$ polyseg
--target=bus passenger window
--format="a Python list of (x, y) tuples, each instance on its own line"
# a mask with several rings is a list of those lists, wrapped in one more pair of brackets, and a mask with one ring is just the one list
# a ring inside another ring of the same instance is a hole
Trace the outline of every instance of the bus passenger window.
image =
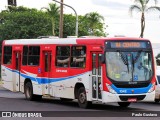
[(39, 65), (40, 51), (40, 46), (29, 46), (29, 50), (28, 59), (28, 65), (32, 65), (37, 66)]
[(70, 59), (70, 46), (57, 46), (56, 51), (56, 66), (59, 67), (69, 67)]
[(27, 65), (28, 57), (28, 46), (24, 46), (23, 49), (23, 56), (22, 63), (23, 65)]
[(71, 49), (71, 67), (74, 67), (85, 68), (86, 64), (86, 47), (84, 46), (73, 46)]
[(3, 60), (3, 64), (7, 64), (7, 65), (11, 64), (12, 54), (12, 46), (4, 46), (4, 53)]

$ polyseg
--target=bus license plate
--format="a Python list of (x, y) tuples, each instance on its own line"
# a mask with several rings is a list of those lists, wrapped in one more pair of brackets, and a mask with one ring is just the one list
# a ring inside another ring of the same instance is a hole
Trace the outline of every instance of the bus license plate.
[(128, 102), (137, 102), (137, 98), (130, 98), (129, 97)]

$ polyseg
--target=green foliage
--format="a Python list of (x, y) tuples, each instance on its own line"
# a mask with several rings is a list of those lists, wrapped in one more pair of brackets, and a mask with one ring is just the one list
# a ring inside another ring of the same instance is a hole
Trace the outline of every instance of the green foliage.
[(82, 20), (83, 24), (86, 23), (85, 25), (86, 25), (88, 26), (83, 26), (88, 28), (87, 31), (89, 34), (89, 35), (100, 36), (105, 36), (104, 29), (104, 24), (105, 26), (104, 21), (104, 17), (99, 14), (100, 13), (94, 12), (89, 12), (91, 13), (87, 13), (84, 17), (83, 20), (85, 20), (85, 22), (83, 21)]
[(56, 21), (59, 20), (60, 8), (61, 7), (57, 6), (57, 4), (50, 3), (49, 6), (49, 8), (48, 8), (45, 7), (41, 8), (46, 10), (48, 15), (50, 16), (52, 25), (52, 33), (54, 37), (56, 35), (55, 30), (57, 26)]
[[(19, 39), (36, 38), (39, 36), (46, 36), (54, 34), (56, 36), (60, 35), (59, 34), (59, 9), (57, 6), (51, 6), (53, 4), (50, 4), (50, 8), (49, 11), (45, 12), (41, 10), (40, 11), (36, 9), (30, 9), (22, 6), (18, 7), (9, 6), (7, 10), (1, 12), (0, 15), (0, 40), (11, 39)], [(105, 36), (104, 28), (105, 24), (104, 25), (102, 17), (97, 13), (96, 12), (94, 22), (91, 18), (84, 16), (78, 16), (79, 30), (79, 36), (86, 36), (90, 35), (101, 36)], [(63, 31), (64, 37), (70, 36), (74, 36), (75, 35), (76, 23), (76, 19), (75, 15), (69, 14), (64, 14), (64, 26)], [(49, 12), (53, 12), (51, 9), (52, 7), (57, 11), (53, 17)], [(88, 15), (93, 15), (90, 13), (88, 13)]]
[(48, 15), (40, 11), (38, 11), (34, 9), (29, 9), (25, 8), (20, 10), (16, 9), (13, 7), (14, 9), (6, 11), (4, 11), (0, 13), (0, 19), (4, 21), (0, 24), (0, 40), (9, 39), (15, 39), (32, 38), (37, 38), (38, 36), (51, 35), (52, 31), (51, 23), (50, 18)]
[[(94, 22), (94, 27), (91, 29), (94, 31), (91, 35), (91, 31), (90, 21), (84, 16), (78, 16), (78, 27), (79, 25), (78, 30), (79, 36), (87, 36), (92, 35), (97, 36), (106, 36), (106, 32), (105, 34), (104, 29), (105, 31), (104, 26), (105, 24), (103, 22), (99, 21), (95, 23)], [(76, 17), (71, 14), (65, 14), (64, 17), (64, 26), (63, 30), (64, 29), (63, 33), (64, 37), (70, 36), (74, 36), (75, 35), (76, 23)]]
[(65, 14), (64, 17), (63, 30), (63, 37), (71, 36), (75, 36), (75, 31), (76, 21), (76, 17), (71, 14)]

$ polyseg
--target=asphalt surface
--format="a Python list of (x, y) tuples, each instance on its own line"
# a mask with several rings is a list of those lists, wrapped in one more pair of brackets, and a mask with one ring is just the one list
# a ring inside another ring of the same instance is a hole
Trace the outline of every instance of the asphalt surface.
[[(118, 117), (118, 119), (122, 119), (124, 120), (128, 118), (132, 120), (136, 119), (156, 119), (160, 117), (160, 103), (133, 103), (127, 108), (120, 108), (117, 103), (111, 103), (103, 105), (101, 104), (93, 104), (92, 108), (88, 109), (85, 109), (79, 108), (77, 101), (67, 102), (63, 102), (59, 99), (58, 98), (54, 99), (48, 99), (44, 98), (43, 100), (39, 101), (27, 101), (25, 98), (24, 94), (20, 92), (12, 92), (3, 88), (0, 85), (0, 111), (3, 112), (7, 111), (11, 112), (15, 112), (19, 113), (24, 112), (36, 112), (41, 113), (43, 118), (39, 118), (39, 120), (46, 118), (49, 119), (54, 117), (54, 119), (57, 118), (56, 120), (62, 119), (61, 118), (61, 117), (65, 118), (67, 120), (71, 120), (76, 117), (76, 120), (82, 120), (82, 116), (83, 117), (88, 120), (96, 120), (97, 116), (98, 118), (99, 119), (106, 120), (105, 118), (107, 117), (112, 120), (113, 119), (117, 119), (113, 117)], [(155, 117), (149, 116), (151, 117), (138, 116), (134, 116), (134, 114), (139, 115), (144, 114), (148, 114), (150, 113), (154, 115), (158, 114), (157, 115), (158, 117), (154, 116)], [(0, 116), (0, 120), (7, 119), (2, 117), (1, 117)], [(8, 119), (7, 120), (11, 119), (15, 119), (15, 118), (7, 118)], [(28, 118), (23, 118), (24, 120)], [(16, 120), (20, 118), (16, 118)]]

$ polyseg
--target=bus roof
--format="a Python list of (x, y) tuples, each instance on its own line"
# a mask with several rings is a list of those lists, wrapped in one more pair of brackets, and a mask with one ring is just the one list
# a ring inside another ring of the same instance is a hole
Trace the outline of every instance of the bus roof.
[(145, 40), (149, 41), (147, 39), (139, 38), (123, 37), (115, 37), (111, 38), (105, 37), (101, 38), (103, 37), (97, 37), (95, 38), (61, 38), (47, 39), (49, 38), (43, 39), (21, 39), (5, 40), (3, 41), (3, 45), (26, 45), (33, 44), (31, 45), (46, 44), (102, 44), (105, 42), (103, 41), (112, 40)]

